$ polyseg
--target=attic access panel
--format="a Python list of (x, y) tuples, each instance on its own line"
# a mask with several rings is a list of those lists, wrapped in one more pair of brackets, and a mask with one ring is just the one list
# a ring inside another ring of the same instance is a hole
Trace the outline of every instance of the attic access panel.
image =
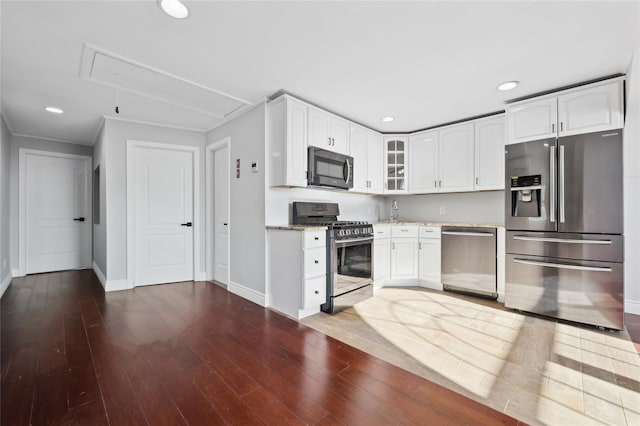
[(219, 118), (223, 118), (248, 107), (251, 103), (196, 83), (120, 56), (86, 45), (84, 50), (82, 63), (81, 76), (89, 80), (142, 96)]

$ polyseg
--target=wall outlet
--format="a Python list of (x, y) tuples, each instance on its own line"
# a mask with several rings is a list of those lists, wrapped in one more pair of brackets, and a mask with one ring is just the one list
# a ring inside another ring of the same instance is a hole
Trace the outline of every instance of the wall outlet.
[(446, 214), (446, 210), (444, 206), (443, 206), (439, 208), (439, 213), (442, 217), (443, 216)]

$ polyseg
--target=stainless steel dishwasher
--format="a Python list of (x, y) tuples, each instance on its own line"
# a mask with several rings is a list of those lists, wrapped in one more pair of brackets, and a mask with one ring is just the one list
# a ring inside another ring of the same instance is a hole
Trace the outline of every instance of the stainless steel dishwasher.
[(443, 289), (448, 290), (474, 294), (492, 298), (497, 298), (496, 273), (496, 228), (446, 226), (442, 228), (441, 245), (441, 260)]

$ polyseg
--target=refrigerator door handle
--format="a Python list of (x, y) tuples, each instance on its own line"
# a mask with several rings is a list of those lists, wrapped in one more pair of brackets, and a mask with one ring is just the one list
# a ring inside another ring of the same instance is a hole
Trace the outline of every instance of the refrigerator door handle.
[(556, 152), (555, 154), (556, 149), (553, 145), (550, 149), (550, 196), (550, 205), (549, 212), (550, 222), (553, 223), (556, 221), (556, 207), (555, 203), (556, 191), (555, 192), (556, 184), (555, 174)]
[(571, 239), (553, 238), (535, 237), (519, 236), (517, 235), (512, 238), (515, 240), (539, 242), (568, 243), (569, 244), (582, 244), (605, 245), (611, 245), (613, 241), (609, 240), (587, 240)]
[(559, 269), (566, 269), (584, 271), (608, 272), (612, 272), (612, 268), (608, 267), (597, 267), (585, 266), (573, 265), (558, 263), (534, 261), (523, 259), (514, 258), (513, 261), (515, 263), (537, 266), (549, 267)]
[(559, 145), (559, 162), (558, 166), (559, 182), (558, 188), (559, 196), (559, 217), (560, 223), (565, 223), (565, 178), (564, 174), (565, 166), (564, 162), (565, 156), (565, 145)]

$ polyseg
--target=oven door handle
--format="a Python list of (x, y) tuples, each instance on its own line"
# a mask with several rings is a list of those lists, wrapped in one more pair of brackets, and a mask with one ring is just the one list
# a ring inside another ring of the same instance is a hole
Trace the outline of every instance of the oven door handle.
[(335, 243), (337, 245), (349, 244), (356, 243), (363, 243), (372, 242), (374, 238), (373, 235), (372, 237), (343, 240), (336, 240)]

